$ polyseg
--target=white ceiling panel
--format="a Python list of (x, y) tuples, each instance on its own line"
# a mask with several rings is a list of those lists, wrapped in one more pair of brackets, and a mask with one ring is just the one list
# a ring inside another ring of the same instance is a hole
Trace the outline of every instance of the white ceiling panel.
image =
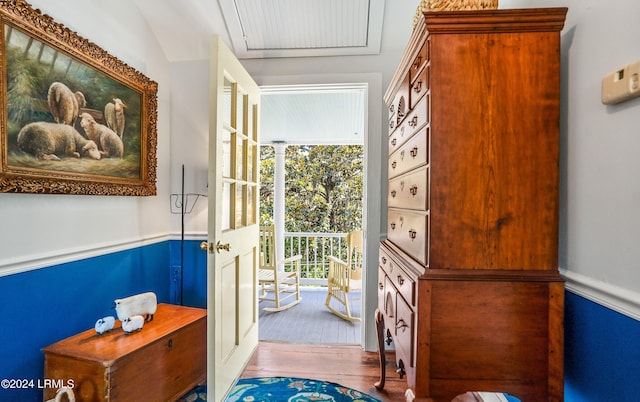
[(316, 145), (321, 144), (364, 144), (365, 90), (364, 86), (353, 86), (349, 87), (302, 88), (298, 89), (290, 87), (274, 88), (262, 88), (260, 122), (260, 139), (263, 144), (282, 141), (291, 144)]
[(380, 47), (385, 0), (218, 0), (233, 43), (236, 56), (240, 58), (294, 57), (366, 54), (379, 54)]

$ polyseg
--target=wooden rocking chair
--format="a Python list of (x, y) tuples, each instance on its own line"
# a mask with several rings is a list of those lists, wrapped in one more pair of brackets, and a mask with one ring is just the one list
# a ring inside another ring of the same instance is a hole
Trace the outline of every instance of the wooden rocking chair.
[[(362, 318), (353, 316), (351, 313), (349, 295), (353, 290), (362, 290), (362, 263), (363, 241), (363, 235), (362, 231), (354, 231), (347, 234), (347, 261), (344, 261), (334, 256), (329, 256), (328, 288), (328, 292), (325, 303), (326, 307), (333, 313), (339, 317), (352, 322), (360, 322)], [(342, 305), (345, 312), (341, 312), (330, 305), (333, 298)]]
[[(276, 252), (275, 225), (260, 227), (260, 250), (258, 279), (260, 287), (259, 301), (270, 301), (275, 303), (275, 307), (265, 307), (264, 311), (274, 312), (281, 311), (292, 307), (299, 303), (301, 299), (299, 290), (300, 282), (300, 265), (301, 255), (293, 256), (277, 262)], [(288, 272), (284, 270), (278, 270), (279, 266), (287, 267), (293, 265), (294, 269)], [(292, 297), (296, 298), (285, 305), (282, 302)]]

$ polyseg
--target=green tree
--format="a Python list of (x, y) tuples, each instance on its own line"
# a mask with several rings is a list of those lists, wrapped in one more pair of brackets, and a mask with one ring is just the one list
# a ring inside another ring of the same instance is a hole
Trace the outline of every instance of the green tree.
[[(363, 186), (363, 146), (355, 145), (342, 146), (336, 145), (323, 145), (321, 146), (288, 146), (286, 151), (285, 220), (285, 230), (295, 232), (344, 232), (361, 229)], [(273, 181), (275, 154), (272, 147), (264, 145), (261, 149), (261, 183), (260, 198), (261, 224), (272, 223), (273, 199)]]

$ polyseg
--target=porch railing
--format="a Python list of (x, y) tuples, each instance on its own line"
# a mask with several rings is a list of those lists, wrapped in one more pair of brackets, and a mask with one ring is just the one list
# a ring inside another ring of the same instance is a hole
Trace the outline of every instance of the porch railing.
[(326, 285), (329, 264), (328, 260), (328, 256), (333, 255), (344, 260), (347, 258), (346, 233), (321, 233), (299, 232), (284, 232), (285, 240), (285, 258), (294, 255), (302, 255), (301, 268), (301, 284), (306, 285)]

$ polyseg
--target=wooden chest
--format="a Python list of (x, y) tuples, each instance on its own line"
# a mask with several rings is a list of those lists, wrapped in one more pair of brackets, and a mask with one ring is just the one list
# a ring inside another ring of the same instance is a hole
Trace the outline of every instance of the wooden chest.
[[(206, 382), (206, 310), (166, 304), (159, 304), (154, 320), (145, 324), (142, 330), (127, 334), (121, 329), (118, 320), (113, 331), (100, 335), (91, 329), (51, 345), (43, 349), (45, 357), (44, 378), (68, 381), (73, 379), (76, 402), (108, 401), (174, 401), (196, 385)], [(45, 389), (44, 401), (55, 397), (56, 389)]]

